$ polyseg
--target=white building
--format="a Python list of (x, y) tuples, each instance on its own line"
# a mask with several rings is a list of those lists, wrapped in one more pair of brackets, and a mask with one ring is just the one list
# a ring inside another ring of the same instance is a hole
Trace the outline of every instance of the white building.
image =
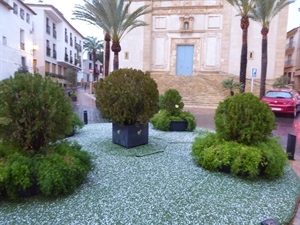
[(0, 80), (7, 78), (11, 76), (21, 67), (28, 67), (29, 72), (33, 72), (33, 46), (34, 48), (33, 39), (33, 34), (32, 30), (33, 18), (36, 14), (34, 11), (20, 0), (0, 0)]
[[(130, 67), (146, 71), (150, 71), (152, 75), (162, 77), (163, 75), (174, 76), (196, 76), (216, 74), (226, 74), (239, 75), (241, 50), (242, 44), (242, 30), (240, 27), (240, 17), (234, 7), (229, 4), (226, 0), (169, 0), (133, 0), (130, 11), (132, 11), (138, 7), (150, 4), (152, 8), (152, 12), (139, 18), (150, 25), (143, 27), (139, 27), (131, 31), (121, 40), (121, 46), (122, 50), (119, 55), (119, 67)], [(268, 64), (267, 79), (273, 79), (281, 75), (284, 67), (285, 47), (285, 38), (287, 22), (288, 7), (285, 7), (271, 22), (268, 37)], [(258, 73), (257, 79), (260, 79), (261, 57), (261, 46), (262, 40), (260, 24), (251, 20), (248, 32), (248, 59), (247, 78), (251, 80), (251, 68), (258, 68)], [(113, 55), (110, 62), (110, 70), (112, 70)]]
[(33, 70), (43, 75), (54, 77), (56, 79), (61, 83), (65, 83), (63, 77), (66, 72), (67, 68), (72, 68), (77, 71), (81, 71), (82, 63), (82, 50), (83, 36), (66, 20), (61, 12), (52, 5), (42, 4), (25, 4), (34, 10), (37, 14), (34, 19), (33, 34), (34, 32), (34, 45), (38, 47), (33, 54)]

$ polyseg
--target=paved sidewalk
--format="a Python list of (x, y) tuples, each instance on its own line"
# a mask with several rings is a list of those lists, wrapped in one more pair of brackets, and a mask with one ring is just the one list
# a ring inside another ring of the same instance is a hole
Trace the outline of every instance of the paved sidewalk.
[[(86, 110), (88, 117), (88, 123), (97, 123), (110, 122), (107, 120), (102, 118), (100, 111), (96, 108), (95, 99), (94, 95), (89, 93), (89, 89), (85, 90), (81, 87), (77, 89), (77, 102), (73, 104), (75, 110), (78, 114), (82, 120), (84, 120), (83, 115)], [(197, 126), (203, 128), (210, 130), (215, 130), (214, 120), (215, 108), (210, 108), (190, 106), (185, 106), (184, 110), (189, 110), (196, 118), (197, 122)], [(295, 208), (294, 217), (292, 221), (289, 225), (300, 225), (300, 208), (298, 203)], [(289, 161), (292, 168), (296, 175), (300, 178), (300, 159), (293, 160)]]

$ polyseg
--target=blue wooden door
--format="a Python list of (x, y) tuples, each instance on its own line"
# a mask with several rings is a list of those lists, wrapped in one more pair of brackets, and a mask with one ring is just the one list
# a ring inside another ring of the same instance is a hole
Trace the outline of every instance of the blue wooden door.
[(176, 74), (179, 75), (192, 75), (193, 71), (193, 66), (194, 50), (194, 46), (192, 45), (178, 45), (177, 48), (176, 67)]

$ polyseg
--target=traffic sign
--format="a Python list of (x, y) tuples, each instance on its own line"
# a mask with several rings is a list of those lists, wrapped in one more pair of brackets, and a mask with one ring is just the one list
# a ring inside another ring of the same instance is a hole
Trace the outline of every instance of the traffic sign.
[(258, 73), (257, 68), (252, 68), (251, 70), (251, 74), (253, 78), (257, 76), (257, 71)]

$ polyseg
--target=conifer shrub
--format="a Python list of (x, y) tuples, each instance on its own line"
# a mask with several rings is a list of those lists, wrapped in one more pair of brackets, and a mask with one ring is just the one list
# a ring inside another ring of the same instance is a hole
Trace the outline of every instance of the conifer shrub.
[(110, 120), (114, 123), (124, 124), (126, 125), (147, 123), (150, 119), (158, 110), (158, 103), (159, 95), (156, 82), (151, 78), (149, 73), (134, 69), (118, 69), (120, 70), (113, 71), (107, 78), (103, 79), (96, 83), (95, 87), (96, 105), (100, 110), (103, 117)]
[(218, 105), (215, 116), (215, 125), (217, 134), (223, 139), (229, 141), (235, 141), (240, 143), (249, 144), (257, 143), (263, 141), (271, 135), (272, 131), (276, 126), (275, 120), (275, 116), (268, 105), (262, 102), (259, 98), (255, 96), (251, 93), (243, 93), (232, 96), (226, 99)]
[(4, 122), (0, 123), (0, 137), (4, 142), (19, 146), (23, 149), (37, 152), (41, 147), (46, 145), (51, 142), (64, 138), (66, 133), (72, 129), (72, 118), (73, 110), (70, 101), (66, 96), (63, 89), (58, 83), (54, 83), (50, 78), (44, 78), (40, 75), (22, 74), (15, 74), (14, 78), (6, 79), (0, 82), (0, 118), (7, 120)]
[(174, 121), (186, 121), (187, 123), (187, 131), (193, 131), (196, 127), (196, 120), (194, 116), (191, 112), (187, 111), (183, 111), (184, 103), (182, 102), (182, 98), (179, 92), (175, 89), (168, 89), (164, 94), (160, 96), (159, 101), (159, 105), (160, 111), (153, 116), (150, 121), (155, 129), (161, 130), (164, 131), (168, 131), (170, 127), (171, 122)]

